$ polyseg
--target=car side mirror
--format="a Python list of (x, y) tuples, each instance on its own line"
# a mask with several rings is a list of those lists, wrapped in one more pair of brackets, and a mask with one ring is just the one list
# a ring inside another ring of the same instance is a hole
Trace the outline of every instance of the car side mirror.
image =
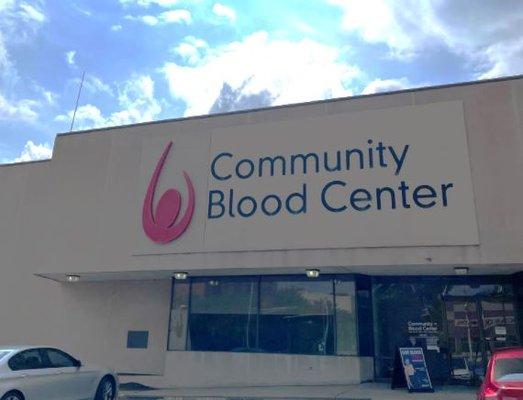
[(82, 366), (82, 364), (80, 360), (75, 359), (73, 362), (75, 367), (78, 368)]

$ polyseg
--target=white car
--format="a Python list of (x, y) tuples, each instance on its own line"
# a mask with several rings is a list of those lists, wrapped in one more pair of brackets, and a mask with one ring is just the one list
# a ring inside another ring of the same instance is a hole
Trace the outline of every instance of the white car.
[(0, 347), (0, 400), (113, 400), (117, 399), (118, 381), (116, 373), (112, 370), (84, 365), (78, 360), (63, 351), (48, 347), (18, 346), (6, 348)]

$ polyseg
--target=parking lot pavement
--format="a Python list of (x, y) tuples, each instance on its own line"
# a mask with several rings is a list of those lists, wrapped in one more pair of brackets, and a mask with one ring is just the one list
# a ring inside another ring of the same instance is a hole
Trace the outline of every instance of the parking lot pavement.
[(418, 400), (475, 400), (475, 388), (460, 386), (452, 386), (438, 387), (434, 393), (420, 393), (410, 394), (405, 390), (391, 390), (389, 384), (375, 383), (367, 383), (358, 385), (332, 386), (297, 386), (275, 387), (250, 387), (228, 388), (185, 388), (165, 390), (134, 392), (122, 392), (120, 400), (403, 400), (407, 399)]

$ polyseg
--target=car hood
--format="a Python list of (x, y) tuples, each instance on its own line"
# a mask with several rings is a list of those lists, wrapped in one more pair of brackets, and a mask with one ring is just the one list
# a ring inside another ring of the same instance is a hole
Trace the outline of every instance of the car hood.
[(518, 389), (523, 391), (523, 381), (508, 381), (506, 382), (496, 382), (496, 385), (502, 389)]

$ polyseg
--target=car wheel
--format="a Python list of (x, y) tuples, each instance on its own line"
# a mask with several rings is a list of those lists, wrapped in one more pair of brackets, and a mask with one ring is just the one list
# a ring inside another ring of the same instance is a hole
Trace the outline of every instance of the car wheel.
[(6, 394), (0, 399), (1, 400), (24, 400), (24, 398), (22, 394), (18, 392), (10, 392)]
[(94, 400), (115, 400), (115, 396), (116, 392), (115, 383), (110, 377), (107, 376), (103, 378), (98, 386)]

